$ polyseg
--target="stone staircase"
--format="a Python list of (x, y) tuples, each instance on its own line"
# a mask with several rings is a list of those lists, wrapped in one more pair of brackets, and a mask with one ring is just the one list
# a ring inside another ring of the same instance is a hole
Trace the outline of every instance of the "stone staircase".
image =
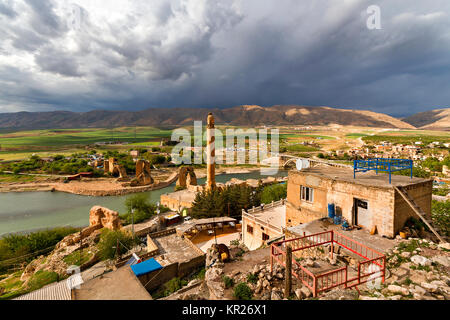
[(409, 196), (408, 192), (401, 187), (394, 187), (394, 188), (403, 198), (413, 210), (416, 215), (422, 220), (439, 240), (440, 242), (444, 243), (448, 242), (439, 234), (440, 230), (438, 227), (434, 226), (432, 220), (427, 218), (427, 217), (424, 211), (418, 206), (414, 200), (414, 199)]

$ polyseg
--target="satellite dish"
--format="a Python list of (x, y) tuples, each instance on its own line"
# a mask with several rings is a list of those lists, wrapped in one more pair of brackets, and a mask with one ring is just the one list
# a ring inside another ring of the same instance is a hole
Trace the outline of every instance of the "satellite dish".
[(303, 161), (302, 159), (302, 166), (305, 170), (306, 169), (310, 167), (310, 163), (309, 160), (304, 159)]
[(303, 166), (303, 161), (301, 159), (297, 159), (296, 162), (296, 166), (297, 170), (301, 171), (304, 167)]

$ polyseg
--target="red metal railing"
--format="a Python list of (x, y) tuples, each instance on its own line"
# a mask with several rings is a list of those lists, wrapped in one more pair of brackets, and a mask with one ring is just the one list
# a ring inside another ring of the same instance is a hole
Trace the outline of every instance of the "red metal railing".
[(315, 298), (320, 293), (342, 285), (345, 288), (351, 288), (377, 278), (381, 278), (384, 283), (386, 260), (385, 255), (358, 242), (336, 231), (328, 231), (297, 238), (289, 239), (271, 244), (271, 255), (270, 260), (272, 272), (273, 268), (273, 263), (276, 262), (285, 267), (286, 253), (285, 249), (287, 245), (291, 246), (293, 252), (330, 244), (331, 246), (330, 255), (333, 257), (334, 245), (338, 245), (361, 257), (367, 261), (358, 262), (357, 271), (357, 276), (352, 278), (348, 277), (348, 266), (315, 275), (311, 272), (302, 266), (294, 259), (292, 261), (292, 274), (311, 290)]

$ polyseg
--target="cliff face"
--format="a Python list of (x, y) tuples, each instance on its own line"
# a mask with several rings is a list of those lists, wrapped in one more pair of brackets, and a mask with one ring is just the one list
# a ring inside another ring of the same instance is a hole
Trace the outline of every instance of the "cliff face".
[(224, 124), (240, 126), (271, 125), (327, 125), (332, 124), (375, 127), (408, 128), (415, 128), (411, 124), (387, 115), (370, 111), (341, 109), (326, 107), (316, 107), (292, 105), (278, 105), (270, 107), (252, 106), (246, 105), (226, 109), (186, 108), (153, 108), (135, 112), (125, 111), (108, 111), (102, 110), (80, 113), (62, 111), (29, 113), (31, 112), (7, 113), (0, 114), (0, 128), (18, 128), (31, 129), (101, 127), (140, 126), (183, 125), (190, 124), (195, 120), (204, 120), (209, 112), (213, 112), (217, 124)]

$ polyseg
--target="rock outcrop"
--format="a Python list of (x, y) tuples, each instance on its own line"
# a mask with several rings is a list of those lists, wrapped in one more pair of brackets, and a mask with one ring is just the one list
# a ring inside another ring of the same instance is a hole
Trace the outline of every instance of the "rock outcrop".
[(205, 283), (209, 290), (209, 300), (220, 300), (224, 298), (224, 293), (225, 287), (224, 283), (222, 279), (223, 273), (224, 263), (220, 261), (219, 255), (219, 251), (216, 245), (214, 243), (207, 251), (206, 255), (206, 259), (205, 266), (206, 264)]
[(90, 227), (105, 228), (112, 230), (120, 230), (121, 226), (120, 220), (118, 212), (99, 206), (95, 206), (91, 208), (90, 213), (89, 221)]

